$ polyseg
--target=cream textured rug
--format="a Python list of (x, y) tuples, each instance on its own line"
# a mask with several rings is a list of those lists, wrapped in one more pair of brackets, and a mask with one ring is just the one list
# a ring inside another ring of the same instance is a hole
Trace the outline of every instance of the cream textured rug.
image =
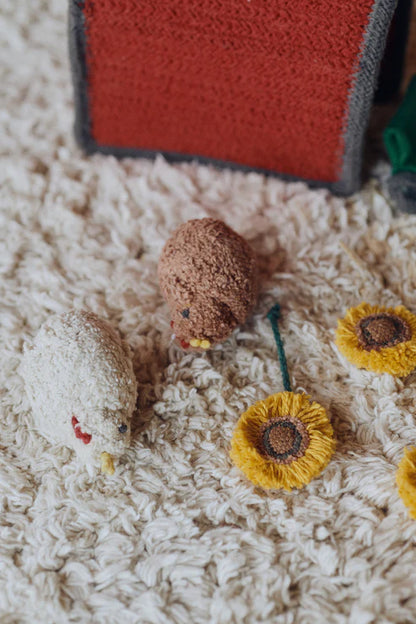
[[(348, 201), (296, 184), (191, 165), (169, 166), (163, 161), (119, 161), (106, 157), (85, 158), (74, 145), (71, 130), (73, 116), (65, 34), (65, 0), (4, 1), (0, 17), (1, 108), (0, 317), (1, 366), (0, 473), (0, 622), (164, 624), (235, 623), (410, 623), (416, 621), (416, 522), (409, 520), (393, 481), (405, 445), (416, 443), (416, 374), (402, 381), (357, 370), (339, 357), (332, 341), (337, 317), (362, 300), (385, 304), (403, 303), (416, 312), (416, 217), (395, 216), (374, 183)], [(54, 447), (35, 432), (19, 369), (23, 344), (52, 312), (62, 312), (72, 307), (92, 310), (118, 326), (133, 348), (140, 395), (132, 447), (112, 478), (88, 475), (68, 450)], [(224, 345), (205, 355), (187, 355), (169, 345), (169, 319), (156, 282), (156, 263), (164, 242), (174, 227), (189, 218), (207, 216), (222, 217), (269, 259), (272, 270), (253, 318)], [(336, 454), (323, 475), (302, 491), (265, 493), (252, 487), (231, 464), (228, 455), (231, 433), (240, 413), (255, 401), (282, 389), (274, 341), (265, 313), (277, 299), (284, 305), (282, 329), (295, 388), (303, 388), (329, 410), (338, 442)]]

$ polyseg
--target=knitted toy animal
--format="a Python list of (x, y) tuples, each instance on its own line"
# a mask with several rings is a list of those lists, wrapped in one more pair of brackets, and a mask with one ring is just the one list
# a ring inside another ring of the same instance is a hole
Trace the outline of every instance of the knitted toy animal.
[(42, 435), (52, 442), (70, 447), (86, 462), (94, 462), (100, 458), (102, 471), (110, 474), (114, 473), (113, 457), (121, 455), (130, 442), (130, 423), (137, 396), (137, 384), (132, 365), (129, 346), (108, 323), (89, 312), (73, 311), (51, 317), (43, 324), (31, 345), (25, 345), (22, 371), (35, 422)]
[(161, 291), (170, 308), (174, 336), (184, 349), (206, 350), (216, 344), (225, 340), (238, 325), (244, 323), (256, 302), (258, 291), (258, 268), (255, 254), (247, 242), (222, 221), (209, 218), (188, 221), (176, 229), (164, 247), (159, 261), (158, 272)]

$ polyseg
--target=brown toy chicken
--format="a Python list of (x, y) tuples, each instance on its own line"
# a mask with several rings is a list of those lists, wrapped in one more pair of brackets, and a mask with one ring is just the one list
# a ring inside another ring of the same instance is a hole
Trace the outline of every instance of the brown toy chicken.
[(174, 336), (183, 349), (207, 350), (217, 343), (224, 341), (237, 326), (244, 323), (256, 302), (258, 291), (258, 269), (255, 253), (244, 239), (222, 221), (209, 218), (191, 220), (177, 228), (167, 242), (161, 254), (158, 269), (159, 280), (162, 293), (170, 307)]

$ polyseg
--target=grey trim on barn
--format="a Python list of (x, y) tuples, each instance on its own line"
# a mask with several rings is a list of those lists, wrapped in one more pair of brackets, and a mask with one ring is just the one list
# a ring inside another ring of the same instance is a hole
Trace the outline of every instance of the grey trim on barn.
[(348, 106), (349, 115), (345, 133), (345, 145), (341, 177), (339, 184), (341, 185), (340, 194), (348, 194), (358, 189), (360, 184), (362, 164), (363, 145), (368, 124), (375, 91), (390, 24), (393, 17), (398, 0), (376, 0), (373, 7), (368, 26), (364, 39), (359, 65), (353, 84)]
[(76, 140), (89, 154), (97, 149), (91, 136), (91, 122), (89, 114), (87, 79), (86, 49), (85, 20), (83, 11), (84, 5), (84, 0), (69, 0), (68, 25), (68, 38), (69, 52), (71, 64), (75, 109), (75, 122), (74, 127)]
[(361, 181), (362, 157), (363, 145), (383, 54), (391, 21), (398, 0), (375, 0), (368, 27), (365, 35), (349, 101), (348, 109), (349, 115), (346, 123), (344, 148), (340, 178), (335, 182), (324, 182), (317, 180), (308, 180), (273, 171), (249, 167), (236, 163), (208, 158), (203, 156), (153, 150), (142, 150), (138, 148), (124, 148), (97, 144), (92, 136), (88, 100), (87, 64), (86, 59), (87, 37), (85, 31), (85, 20), (83, 12), (84, 0), (69, 0), (69, 47), (74, 88), (75, 108), (75, 136), (80, 146), (89, 154), (97, 152), (122, 158), (127, 157), (141, 157), (154, 159), (160, 153), (170, 162), (186, 162), (195, 161), (204, 164), (246, 172), (255, 172), (270, 176), (276, 176), (288, 181), (303, 181), (312, 187), (323, 187), (339, 195), (350, 195), (359, 189)]

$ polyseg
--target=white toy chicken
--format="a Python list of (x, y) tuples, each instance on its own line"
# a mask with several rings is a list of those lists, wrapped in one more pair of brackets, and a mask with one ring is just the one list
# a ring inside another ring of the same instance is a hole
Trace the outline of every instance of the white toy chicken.
[(32, 408), (35, 422), (43, 436), (52, 442), (70, 447), (86, 462), (101, 461), (101, 469), (108, 474), (114, 474), (113, 458), (121, 455), (130, 442), (130, 423), (137, 397), (137, 382), (134, 374), (129, 346), (107, 322), (88, 312), (73, 311), (51, 317), (43, 324), (31, 345), (25, 345), (22, 371), (25, 379), (26, 389)]

